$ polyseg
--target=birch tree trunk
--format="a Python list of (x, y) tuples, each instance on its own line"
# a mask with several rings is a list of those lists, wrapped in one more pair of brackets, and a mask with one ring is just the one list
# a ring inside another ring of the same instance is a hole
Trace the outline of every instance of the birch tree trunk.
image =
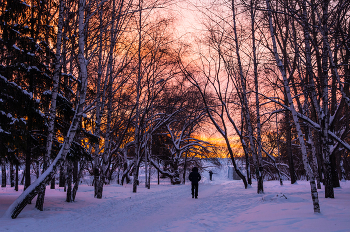
[(74, 183), (72, 194), (72, 200), (75, 201), (76, 193), (77, 193), (80, 180), (80, 179), (82, 176), (84, 168), (84, 161), (80, 162), (76, 161), (74, 161), (73, 176), (73, 185)]
[[(232, 6), (232, 10), (233, 24), (234, 34), (235, 48), (239, 70), (239, 75), (241, 84), (242, 92), (243, 107), (244, 111), (245, 121), (247, 125), (248, 129), (248, 134), (250, 146), (250, 148), (253, 158), (254, 164), (256, 168), (256, 173), (258, 185), (257, 187), (257, 191), (259, 194), (264, 192), (263, 187), (263, 183), (262, 170), (263, 172), (261, 153), (261, 145), (260, 148), (260, 155), (256, 153), (255, 144), (253, 140), (253, 132), (251, 120), (248, 103), (246, 88), (246, 81), (244, 77), (239, 48), (236, 23), (236, 15), (235, 10), (236, 10), (234, 2), (236, 0), (232, 0), (231, 2)], [(254, 30), (254, 28), (252, 23), (252, 30)], [(254, 67), (254, 72), (256, 71), (255, 68), (257, 67)], [(255, 42), (255, 40), (252, 41)], [(255, 65), (257, 65), (256, 62)]]
[[(62, 39), (63, 17), (64, 9), (65, 5), (64, 0), (60, 0), (59, 11), (58, 26), (57, 37), (56, 52), (55, 57), (56, 61), (55, 66), (53, 78), (53, 85), (51, 93), (52, 95), (51, 99), (51, 103), (49, 112), (48, 127), (48, 134), (46, 146), (46, 153), (43, 158), (44, 158), (43, 165), (43, 172), (46, 170), (48, 165), (51, 154), (53, 141), (54, 137), (55, 128), (54, 127), (56, 115), (56, 107), (59, 84), (59, 80), (61, 63), (61, 51)], [(41, 211), (43, 211), (43, 207), (45, 195), (46, 186), (42, 185), (38, 195), (35, 207)]]
[[(101, 92), (102, 73), (103, 67), (102, 68), (103, 56), (102, 58), (103, 50), (103, 19), (102, 17), (103, 13), (102, 9), (103, 7), (103, 3), (100, 10), (99, 11), (99, 21), (100, 25), (99, 38), (98, 44), (99, 44), (99, 54), (97, 74), (97, 80), (96, 89), (97, 87), (96, 93), (97, 97), (96, 104), (96, 120), (96, 124), (94, 133), (96, 137), (99, 137), (101, 132), (101, 120), (103, 109), (103, 104), (102, 102), (104, 98), (101, 100), (102, 96), (104, 96), (104, 91)], [(100, 182), (99, 178), (100, 160), (99, 155), (100, 157), (100, 144), (96, 142), (95, 146), (94, 157), (93, 167), (94, 179), (93, 184), (94, 182), (94, 197), (99, 198), (100, 194), (98, 193)]]
[[(260, 111), (259, 93), (258, 76), (258, 63), (256, 53), (256, 49), (255, 28), (255, 13), (254, 0), (251, 0), (251, 5), (250, 9), (251, 13), (251, 27), (253, 54), (254, 76), (255, 92), (256, 108), (256, 112), (257, 128), (256, 126), (257, 134), (257, 145), (258, 151), (257, 149), (258, 165), (259, 172), (258, 181), (258, 190), (257, 188), (258, 193), (262, 193), (264, 192), (263, 187), (263, 178), (262, 173), (263, 169), (262, 162), (262, 145), (261, 132)], [(280, 183), (282, 186), (282, 180), (280, 177)], [(278, 172), (279, 174), (279, 169)]]
[(72, 184), (73, 172), (72, 161), (68, 161), (67, 164), (67, 176), (66, 181), (67, 185), (66, 198), (66, 202), (70, 202), (74, 201), (72, 199)]
[(137, 164), (139, 157), (139, 128), (140, 130), (139, 121), (139, 108), (141, 81), (142, 78), (141, 69), (142, 62), (141, 57), (141, 53), (142, 25), (142, 7), (143, 1), (139, 0), (138, 5), (139, 9), (138, 30), (139, 28), (138, 35), (138, 66), (137, 81), (136, 92), (137, 90), (136, 101), (136, 105), (135, 126), (135, 151), (134, 162), (133, 183), (133, 192), (135, 193), (137, 192), (138, 178), (138, 171)]
[[(314, 78), (314, 74), (312, 68), (311, 48), (310, 44), (311, 42), (311, 38), (307, 16), (306, 0), (303, 0), (302, 5), (303, 12), (302, 13), (302, 19), (303, 31), (305, 39), (304, 42), (305, 46), (305, 50), (306, 72), (306, 84), (307, 86), (311, 86), (311, 91), (307, 91), (305, 88), (304, 93), (307, 99), (309, 96), (309, 92), (311, 92), (311, 94), (310, 98), (313, 105), (315, 109), (317, 115), (320, 115), (320, 108), (318, 104), (315, 88)], [(316, 157), (316, 150), (315, 145), (313, 142), (313, 140), (310, 128), (308, 126), (308, 141), (310, 142), (312, 151), (312, 157), (313, 163), (315, 168), (318, 169), (318, 167)], [(320, 179), (319, 175), (316, 175), (317, 183), (317, 188), (321, 190)]]
[(34, 182), (12, 203), (5, 213), (4, 217), (16, 218), (28, 203), (30, 201), (36, 196), (42, 185), (46, 185), (51, 179), (57, 168), (58, 168), (62, 161), (64, 161), (72, 143), (81, 120), (83, 112), (85, 101), (87, 85), (87, 61), (84, 55), (84, 29), (85, 25), (84, 20), (84, 16), (85, 0), (79, 0), (79, 38), (78, 42), (79, 48), (78, 60), (79, 60), (80, 71), (79, 75), (80, 79), (80, 87), (79, 85), (77, 96), (79, 96), (77, 102), (76, 110), (69, 129), (59, 152), (56, 157), (46, 171)]
[(121, 15), (121, 11), (123, 8), (123, 1), (120, 2), (119, 8), (119, 12), (116, 12), (116, 2), (117, 1), (113, 0), (112, 7), (112, 14), (110, 34), (110, 40), (111, 38), (109, 53), (108, 58), (108, 62), (106, 75), (106, 79), (108, 79), (108, 91), (107, 114), (107, 121), (105, 137), (104, 151), (102, 155), (102, 167), (101, 167), (99, 184), (96, 186), (97, 190), (96, 197), (100, 199), (102, 198), (103, 186), (105, 184), (108, 166), (109, 157), (111, 152), (111, 128), (113, 108), (113, 104), (114, 92), (113, 88), (114, 80), (113, 70), (114, 52), (116, 41), (117, 32)]
[(294, 105), (292, 97), (290, 91), (290, 89), (285, 69), (279, 56), (277, 49), (276, 40), (272, 23), (272, 17), (271, 12), (270, 1), (266, 0), (266, 5), (268, 13), (269, 26), (272, 42), (273, 47), (273, 51), (275, 58), (276, 63), (283, 78), (284, 85), (289, 105), (298, 136), (298, 139), (300, 144), (302, 155), (304, 167), (306, 172), (310, 179), (311, 194), (313, 202), (314, 210), (315, 213), (320, 213), (320, 209), (317, 190), (314, 176), (312, 171), (308, 160), (306, 148), (302, 131), (300, 126), (298, 117)]
[(328, 99), (329, 101), (328, 93), (329, 89), (328, 84), (328, 59), (329, 55), (328, 36), (328, 29), (327, 25), (328, 17), (328, 6), (329, 2), (329, 0), (322, 1), (322, 8), (323, 12), (322, 23), (323, 48), (322, 55), (322, 74), (321, 78), (322, 98), (322, 106), (321, 110), (320, 119), (321, 133), (320, 131), (321, 139), (321, 150), (324, 162), (324, 173), (325, 195), (326, 198), (334, 198), (334, 192), (333, 188), (331, 167), (330, 156), (330, 145), (334, 142), (328, 137), (329, 123), (329, 118)]

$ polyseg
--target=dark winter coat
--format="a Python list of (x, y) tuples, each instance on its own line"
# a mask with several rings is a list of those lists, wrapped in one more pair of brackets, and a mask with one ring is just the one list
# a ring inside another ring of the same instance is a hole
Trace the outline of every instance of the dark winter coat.
[(198, 172), (198, 168), (196, 167), (195, 167), (191, 169), (193, 170), (192, 171), (189, 176), (189, 180), (194, 184), (199, 184), (197, 183), (201, 180), (201, 176)]

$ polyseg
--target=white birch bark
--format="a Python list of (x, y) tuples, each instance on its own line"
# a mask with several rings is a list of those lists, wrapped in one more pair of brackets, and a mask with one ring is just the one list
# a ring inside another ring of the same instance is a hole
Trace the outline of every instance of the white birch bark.
[[(304, 95), (305, 95), (307, 99), (310, 91), (311, 92), (311, 96), (310, 97), (315, 109), (316, 113), (319, 116), (316, 118), (319, 118), (320, 112), (320, 108), (319, 103), (317, 99), (316, 90), (314, 80), (314, 74), (312, 68), (311, 48), (310, 44), (311, 42), (311, 38), (309, 30), (309, 26), (307, 16), (306, 0), (303, 0), (302, 5), (303, 12), (302, 13), (302, 17), (303, 31), (305, 39), (304, 41), (305, 47), (305, 57), (306, 65), (307, 77), (309, 81), (308, 83), (311, 87), (309, 91), (305, 89), (306, 87), (304, 86)], [(315, 168), (318, 168), (316, 156), (316, 149), (313, 140), (312, 131), (311, 133), (310, 127), (308, 127), (309, 133), (309, 142), (311, 146), (312, 154), (311, 152), (312, 157), (312, 161)], [(318, 174), (316, 174), (317, 184), (317, 188), (321, 190), (320, 179), (320, 178)]]
[[(117, 14), (120, 19), (120, 12), (116, 13), (116, 4), (115, 0), (113, 0), (112, 11), (112, 15), (110, 33), (110, 39), (111, 39), (108, 58), (108, 62), (106, 75), (106, 79), (108, 79), (107, 108), (107, 120), (105, 138), (104, 150), (101, 161), (102, 163), (99, 179), (96, 184), (96, 188), (95, 196), (100, 199), (102, 198), (103, 187), (106, 177), (108, 166), (108, 162), (110, 153), (111, 135), (110, 137), (111, 131), (111, 126), (112, 116), (111, 116), (113, 109), (112, 107), (114, 94), (113, 87), (114, 78), (113, 73), (114, 49), (115, 48), (118, 22), (116, 24), (116, 18)], [(119, 6), (121, 11), (123, 7), (123, 2), (122, 0)]]
[[(54, 137), (54, 128), (56, 112), (57, 94), (58, 96), (59, 80), (61, 63), (61, 52), (62, 40), (63, 18), (65, 4), (64, 0), (60, 0), (59, 11), (57, 36), (56, 53), (55, 55), (56, 61), (54, 69), (53, 81), (53, 85), (51, 93), (52, 94), (48, 121), (48, 134), (46, 146), (46, 153), (43, 158), (44, 158), (43, 170), (44, 172), (47, 168), (51, 154), (53, 141)], [(43, 207), (45, 195), (46, 186), (42, 185), (37, 197), (36, 208), (43, 212)]]
[[(102, 115), (101, 111), (103, 111), (102, 107), (103, 105), (101, 99), (101, 90), (102, 74), (103, 50), (103, 30), (104, 32), (103, 25), (102, 13), (103, 4), (99, 13), (100, 32), (99, 30), (99, 57), (97, 75), (98, 75), (96, 87), (97, 87), (96, 96), (97, 94), (96, 107), (96, 112), (95, 110), (96, 116), (95, 122), (96, 124), (94, 134), (97, 137), (99, 137), (101, 132), (101, 119)], [(96, 142), (95, 146), (94, 157), (93, 167), (94, 179), (94, 197), (98, 198), (98, 187), (100, 183), (99, 182), (99, 177), (100, 157), (99, 159), (100, 151), (100, 144)]]
[(298, 139), (300, 144), (302, 155), (303, 162), (305, 170), (310, 179), (311, 194), (313, 202), (314, 210), (315, 213), (319, 213), (320, 209), (317, 190), (314, 176), (308, 161), (306, 148), (303, 136), (300, 125), (298, 119), (297, 111), (295, 109), (288, 82), (287, 76), (283, 65), (281, 59), (280, 61), (279, 55), (277, 49), (276, 40), (272, 23), (272, 16), (271, 12), (270, 1), (266, 0), (266, 5), (268, 13), (269, 26), (273, 47), (273, 51), (277, 65), (282, 76), (286, 93), (288, 100), (289, 105), (298, 136)]
[(79, 16), (79, 38), (78, 42), (79, 48), (79, 53), (78, 57), (80, 69), (80, 84), (77, 95), (78, 96), (76, 108), (75, 113), (68, 131), (61, 148), (59, 152), (54, 160), (45, 172), (24, 191), (9, 207), (5, 213), (3, 217), (9, 217), (16, 218), (28, 203), (30, 201), (36, 196), (41, 187), (41, 185), (45, 185), (51, 180), (52, 176), (61, 163), (61, 162), (65, 160), (66, 156), (69, 151), (82, 117), (85, 101), (87, 85), (87, 61), (84, 55), (84, 16), (85, 0), (79, 0), (79, 8), (78, 12)]

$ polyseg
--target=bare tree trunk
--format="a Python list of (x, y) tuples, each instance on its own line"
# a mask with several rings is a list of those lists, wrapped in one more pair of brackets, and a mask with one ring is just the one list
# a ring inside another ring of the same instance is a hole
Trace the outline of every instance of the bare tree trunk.
[(18, 173), (19, 171), (18, 164), (16, 164), (16, 168), (15, 181), (15, 191), (18, 191), (18, 184), (19, 180)]
[(1, 166), (2, 170), (2, 182), (1, 187), (6, 187), (7, 182), (6, 179), (7, 179), (6, 172), (6, 162), (5, 164), (4, 159)]
[[(148, 172), (148, 184), (147, 188), (150, 189), (151, 183), (151, 168), (150, 161), (152, 154), (152, 149), (153, 137), (151, 133), (150, 138), (150, 146), (148, 155), (147, 160), (149, 169)], [(152, 107), (152, 112), (153, 110), (153, 105)]]
[(55, 178), (56, 180), (55, 175), (53, 175), (50, 186), (50, 189), (55, 189), (55, 184), (56, 184), (55, 180)]
[(318, 169), (319, 168), (317, 160), (316, 148), (314, 142), (313, 143), (313, 138), (311, 133), (311, 129), (308, 125), (309, 134), (308, 132), (309, 139), (308, 139), (311, 145), (311, 150), (312, 162), (315, 169), (317, 185), (317, 189), (321, 189), (321, 183), (319, 174)]
[(14, 179), (14, 169), (13, 164), (14, 163), (10, 162), (10, 183), (11, 187), (14, 187), (15, 184)]
[(140, 147), (139, 140), (139, 136), (140, 130), (139, 132), (140, 127), (139, 122), (139, 108), (141, 81), (142, 77), (141, 68), (142, 62), (141, 58), (142, 32), (142, 8), (143, 0), (139, 0), (138, 3), (139, 12), (138, 27), (138, 65), (137, 84), (136, 89), (137, 93), (136, 100), (136, 105), (135, 126), (135, 150), (134, 163), (133, 184), (133, 192), (135, 193), (137, 192), (138, 178), (138, 173), (137, 162), (139, 158)]
[[(279, 137), (279, 129), (278, 118), (276, 114), (276, 135), (277, 151), (277, 157), (281, 157), (280, 147), (279, 142), (280, 144)], [(278, 173), (280, 181), (280, 185), (283, 185), (283, 180), (279, 170), (278, 169), (276, 165), (276, 169), (278, 170)]]
[[(263, 187), (263, 178), (262, 174), (263, 170), (262, 161), (262, 147), (261, 132), (260, 111), (259, 95), (258, 74), (258, 63), (256, 53), (255, 29), (255, 11), (254, 2), (255, 1), (251, 0), (251, 5), (250, 9), (251, 13), (251, 28), (252, 38), (253, 54), (254, 74), (255, 94), (256, 105), (257, 135), (257, 140), (258, 152), (257, 150), (258, 164), (259, 173), (258, 180), (258, 187), (257, 191), (258, 193), (262, 193), (264, 192)], [(280, 182), (282, 186), (282, 180), (280, 177)], [(279, 174), (279, 169), (278, 172)]]
[[(256, 168), (257, 181), (258, 181), (257, 191), (259, 194), (264, 192), (263, 187), (263, 183), (262, 170), (263, 172), (261, 153), (261, 149), (260, 152), (260, 156), (256, 153), (255, 144), (253, 140), (253, 131), (251, 121), (246, 90), (246, 82), (244, 77), (242, 65), (240, 55), (238, 38), (237, 33), (235, 10), (236, 10), (234, 2), (234, 0), (231, 1), (232, 7), (233, 26), (234, 32), (234, 37), (236, 52), (237, 59), (239, 70), (240, 81), (242, 90), (242, 95), (243, 105), (245, 120), (248, 130), (248, 135), (250, 148), (253, 158), (254, 164)], [(252, 29), (254, 29), (253, 26)]]
[(59, 187), (65, 187), (66, 179), (65, 175), (66, 177), (65, 166), (66, 166), (64, 162), (63, 161), (60, 167), (59, 180)]
[(323, 12), (322, 23), (323, 48), (322, 55), (322, 72), (321, 81), (322, 95), (322, 105), (320, 119), (321, 133), (320, 131), (321, 139), (321, 150), (323, 158), (324, 164), (324, 168), (325, 198), (334, 198), (334, 193), (332, 180), (332, 176), (330, 156), (330, 145), (333, 144), (332, 140), (328, 137), (329, 125), (329, 118), (328, 99), (329, 101), (328, 92), (329, 88), (328, 87), (328, 61), (329, 53), (328, 48), (329, 50), (328, 43), (328, 29), (327, 25), (328, 17), (328, 7), (329, 1), (327, 0), (322, 2), (322, 8)]
[(295, 111), (293, 100), (291, 96), (290, 89), (285, 69), (279, 56), (277, 49), (276, 40), (272, 23), (272, 17), (271, 12), (270, 1), (266, 0), (266, 5), (268, 12), (269, 27), (273, 46), (273, 51), (277, 65), (283, 78), (284, 85), (289, 105), (297, 132), (302, 154), (304, 166), (306, 172), (310, 179), (311, 194), (313, 202), (314, 210), (315, 213), (319, 213), (320, 209), (317, 190), (314, 176), (308, 161), (307, 153), (303, 135), (299, 122), (296, 110)]
[(340, 187), (339, 178), (337, 170), (337, 159), (336, 154), (334, 151), (330, 156), (331, 164), (332, 180), (333, 184), (333, 188)]
[[(103, 33), (103, 26), (102, 11), (103, 3), (99, 12), (99, 18), (100, 26), (99, 39), (98, 44), (99, 42), (99, 59), (98, 63), (96, 93), (97, 97), (96, 104), (96, 117), (95, 121), (96, 121), (94, 133), (96, 137), (99, 137), (101, 132), (101, 120), (103, 109), (103, 103), (104, 97), (101, 102), (101, 97), (104, 96), (104, 90), (101, 94), (102, 69), (102, 61), (103, 57), (102, 56), (103, 50), (102, 45), (103, 47), (103, 41), (102, 37)], [(97, 186), (99, 185), (100, 161), (99, 154), (100, 156), (100, 147), (99, 143), (96, 143), (95, 146), (94, 156), (93, 169), (93, 174), (94, 178), (93, 182), (94, 188), (94, 197), (99, 198), (97, 197), (101, 195), (98, 192), (99, 187)]]
[(70, 202), (74, 201), (72, 199), (72, 182), (73, 174), (72, 161), (68, 161), (67, 168), (67, 180), (66, 178), (67, 187), (66, 198), (66, 202)]
[(30, 201), (35, 197), (40, 189), (50, 181), (57, 168), (62, 161), (64, 161), (72, 143), (80, 123), (81, 118), (83, 114), (83, 109), (85, 102), (86, 93), (87, 85), (87, 61), (84, 56), (84, 29), (85, 25), (84, 20), (84, 16), (85, 0), (79, 0), (79, 43), (78, 41), (79, 48), (79, 52), (78, 57), (80, 68), (80, 84), (77, 96), (79, 96), (74, 116), (71, 124), (63, 143), (62, 148), (46, 171), (32, 184), (13, 202), (5, 213), (4, 217), (9, 217), (16, 218), (28, 203)]
[[(159, 186), (160, 182), (160, 171), (161, 170), (157, 169), (157, 183)], [(158, 166), (160, 166), (160, 161), (158, 158)]]
[(296, 183), (297, 179), (296, 177), (293, 159), (292, 144), (292, 139), (291, 132), (292, 128), (290, 122), (290, 113), (288, 110), (285, 114), (286, 132), (286, 151), (289, 163), (289, 169), (291, 181), (291, 185), (292, 184)]
[(183, 180), (183, 184), (185, 184), (186, 176), (187, 162), (187, 151), (185, 155), (184, 166)]
[[(61, 65), (61, 51), (62, 39), (63, 17), (64, 9), (65, 5), (64, 0), (60, 0), (59, 13), (58, 24), (57, 39), (56, 52), (55, 56), (56, 60), (54, 73), (53, 78), (53, 86), (51, 91), (52, 95), (50, 108), (49, 115), (48, 130), (48, 134), (46, 148), (46, 152), (43, 158), (43, 173), (47, 169), (52, 150), (52, 146), (54, 137), (54, 127), (56, 115), (56, 107), (59, 84), (59, 81)], [(41, 211), (43, 211), (43, 207), (45, 195), (45, 190), (46, 188), (43, 184), (42, 187), (39, 191), (35, 207)]]
[(148, 168), (149, 170), (148, 164), (148, 160), (150, 156), (150, 153), (151, 145), (148, 145), (146, 149), (148, 150), (145, 153), (145, 162), (144, 160), (145, 164), (145, 188), (150, 189), (150, 183), (147, 181), (149, 181), (148, 178), (148, 176), (149, 178), (148, 173), (149, 175), (148, 170), (149, 172)]
[[(80, 181), (81, 176), (82, 178), (85, 162), (81, 162), (76, 161), (78, 160), (74, 161), (73, 176), (73, 184), (74, 184), (72, 192), (72, 200), (75, 201), (76, 196), (78, 189)], [(79, 164), (80, 163), (80, 167), (79, 169)]]

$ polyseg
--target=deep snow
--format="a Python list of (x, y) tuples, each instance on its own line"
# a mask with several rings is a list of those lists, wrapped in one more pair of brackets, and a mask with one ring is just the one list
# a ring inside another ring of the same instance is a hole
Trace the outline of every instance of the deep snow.
[(85, 184), (80, 186), (76, 198), (76, 202), (70, 203), (65, 202), (65, 193), (61, 187), (54, 190), (47, 188), (44, 211), (40, 212), (34, 208), (36, 197), (32, 204), (27, 206), (16, 220), (2, 217), (9, 206), (20, 194), (22, 190), (17, 192), (11, 187), (1, 188), (0, 195), (0, 231), (119, 231), (123, 232), (140, 231), (232, 231), (350, 231), (350, 182), (341, 182), (341, 188), (335, 188), (335, 199), (324, 199), (324, 188), (318, 191), (321, 210), (321, 214), (314, 214), (310, 192), (310, 184), (304, 180), (292, 185), (288, 181), (284, 181), (284, 185), (280, 186), (278, 181), (264, 181), (265, 194), (256, 194), (256, 181), (251, 188), (245, 189), (242, 182), (237, 180), (230, 180), (226, 177), (225, 172), (214, 174), (213, 182), (208, 180), (208, 173), (205, 172), (199, 186), (199, 199), (191, 199), (190, 184), (175, 186), (164, 180), (160, 185), (153, 181), (150, 189), (146, 189), (143, 182), (141, 182), (137, 193), (132, 193), (132, 185), (121, 186), (116, 184), (104, 186), (103, 199), (94, 199), (93, 194), (93, 187)]

